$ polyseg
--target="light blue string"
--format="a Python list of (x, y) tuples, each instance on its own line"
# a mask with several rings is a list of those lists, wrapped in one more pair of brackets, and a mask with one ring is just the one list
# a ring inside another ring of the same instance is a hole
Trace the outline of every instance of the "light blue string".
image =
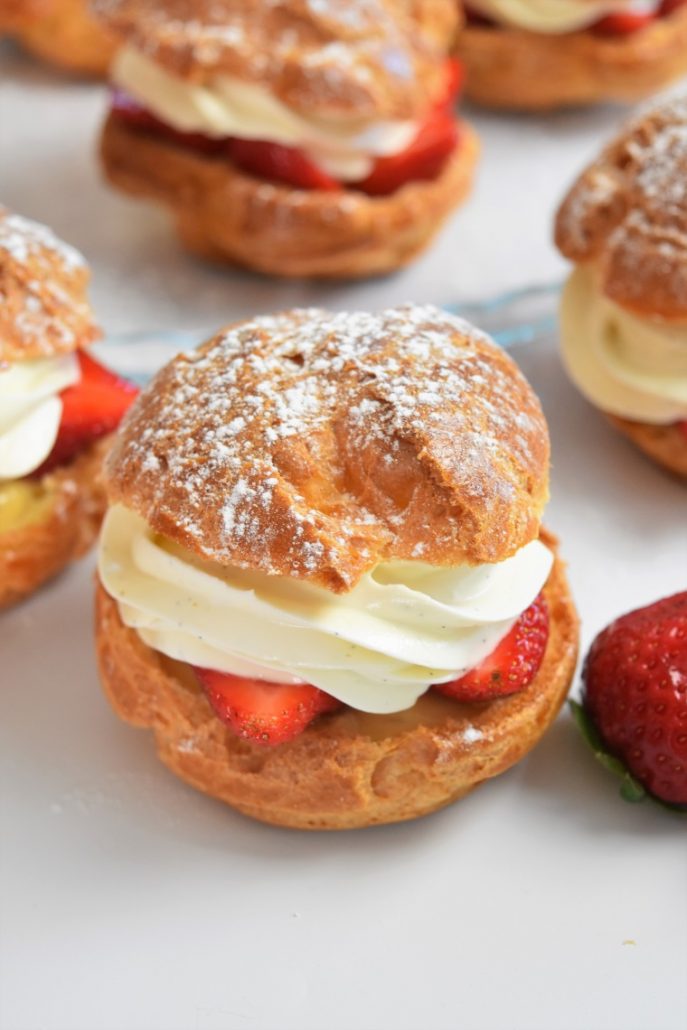
[[(507, 350), (545, 338), (555, 332), (557, 324), (555, 310), (560, 283), (533, 286), (508, 292), (482, 301), (447, 304), (444, 309), (481, 327), (503, 348)], [(211, 334), (202, 330), (162, 330), (146, 332), (131, 332), (109, 335), (103, 343), (107, 351), (114, 346), (124, 359), (115, 361), (118, 371), (140, 384), (144, 384), (155, 370), (180, 351), (192, 349)], [(155, 367), (140, 369), (140, 348), (146, 344), (158, 344), (160, 349), (160, 361), (151, 363)], [(537, 304), (544, 308), (544, 313), (536, 317), (520, 317), (517, 310), (527, 304)], [(127, 365), (127, 353), (132, 355), (131, 366)], [(132, 360), (138, 351), (139, 361)]]

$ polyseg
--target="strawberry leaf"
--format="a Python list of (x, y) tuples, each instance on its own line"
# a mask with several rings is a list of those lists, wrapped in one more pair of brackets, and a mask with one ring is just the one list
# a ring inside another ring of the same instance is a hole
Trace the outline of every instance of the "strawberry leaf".
[(609, 771), (621, 780), (620, 795), (626, 802), (637, 803), (648, 799), (663, 808), (682, 815), (687, 815), (687, 808), (664, 801), (647, 792), (643, 786), (634, 778), (621, 760), (615, 756), (609, 753), (602, 738), (583, 705), (573, 699), (569, 699), (569, 705), (575, 722), (583, 737), (593, 752), (597, 760)]

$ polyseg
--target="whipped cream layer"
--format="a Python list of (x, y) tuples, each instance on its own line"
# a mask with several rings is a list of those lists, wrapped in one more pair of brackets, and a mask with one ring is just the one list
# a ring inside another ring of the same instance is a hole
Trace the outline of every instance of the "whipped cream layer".
[(633, 3), (626, 0), (470, 0), (470, 8), (499, 23), (544, 34), (562, 34), (585, 28), (611, 13), (630, 11), (655, 12), (659, 6), (659, 0), (637, 0)]
[(62, 413), (62, 402), (58, 394), (80, 380), (80, 370), (77, 355), (69, 354), (51, 358), (24, 361), (0, 368), (0, 481), (18, 479), (31, 473), (41, 465), (51, 452), (57, 437)]
[(172, 74), (131, 46), (121, 48), (115, 59), (111, 74), (114, 83), (167, 125), (180, 132), (200, 133), (211, 138), (233, 137), (279, 143), (303, 149), (320, 168), (341, 181), (356, 181), (364, 178), (371, 172), (376, 158), (401, 153), (412, 141), (418, 133), (418, 124), (411, 121), (381, 121), (374, 123), (359, 121), (326, 122), (307, 118), (290, 109), (265, 89), (237, 78), (223, 75), (212, 76), (202, 84), (192, 83)]
[(441, 568), (410, 560), (378, 564), (349, 593), (337, 594), (299, 580), (204, 562), (154, 533), (144, 520), (120, 504), (115, 506), (106, 515), (100, 542), (99, 575), (106, 590), (117, 603), (123, 623), (136, 630), (146, 644), (173, 659), (235, 675), (282, 683), (310, 682), (357, 710), (385, 714), (410, 708), (432, 683), (451, 681), (486, 658), (541, 591), (554, 562), (550, 550), (535, 540), (506, 561), (493, 565)]
[(564, 290), (561, 311), (561, 335), (563, 359), (571, 377), (582, 393), (600, 409), (617, 416), (649, 424), (664, 425), (687, 419), (687, 323), (679, 324), (641, 318), (626, 311), (603, 295), (594, 267), (582, 266), (573, 272)]

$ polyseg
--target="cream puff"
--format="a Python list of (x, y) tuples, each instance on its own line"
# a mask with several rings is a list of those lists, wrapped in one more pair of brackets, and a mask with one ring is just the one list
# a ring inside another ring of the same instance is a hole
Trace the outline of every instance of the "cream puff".
[(555, 239), (562, 253), (576, 264), (563, 295), (561, 335), (564, 361), (573, 381), (591, 403), (602, 410), (641, 450), (674, 473), (687, 478), (687, 186), (687, 94), (652, 107), (632, 121), (575, 183), (558, 212)]
[(240, 0), (154, 0), (143, 7), (134, 0), (100, 0), (103, 22), (124, 39), (112, 69), (113, 99), (102, 140), (102, 159), (109, 182), (133, 195), (149, 198), (170, 208), (184, 244), (198, 255), (281, 276), (356, 277), (387, 273), (408, 262), (425, 247), (450, 212), (469, 191), (477, 152), (473, 131), (454, 116), (453, 106), (460, 82), (460, 68), (445, 55), (446, 29), (428, 31), (424, 3), (413, 13), (401, 0), (353, 0), (343, 6), (292, 0), (266, 5)]
[(86, 297), (89, 272), (82, 256), (73, 248), (57, 239), (49, 229), (0, 208), (0, 609), (24, 598), (92, 545), (105, 507), (100, 472), (106, 437), (113, 430), (138, 391), (102, 367), (86, 351), (99, 334)]
[(605, 101), (634, 101), (652, 94), (687, 72), (687, 0), (470, 0), (466, 27), (458, 37), (457, 54), (466, 67), (466, 96), (478, 103), (506, 109), (540, 110)]
[(106, 75), (116, 49), (116, 38), (100, 25), (90, 12), (87, 0), (28, 0), (21, 2), (14, 0), (0, 0), (0, 31), (5, 31), (17, 38), (26, 49), (42, 59), (67, 71), (87, 76), (102, 77)]
[(578, 623), (555, 542), (539, 523), (548, 493), (549, 442), (546, 424), (535, 394), (510, 358), (479, 331), (436, 308), (407, 306), (373, 314), (297, 310), (231, 325), (193, 353), (179, 355), (158, 374), (126, 417), (106, 464), (107, 513), (100, 542), (96, 634), (101, 679), (115, 711), (131, 724), (152, 730), (161, 760), (185, 781), (256, 819), (301, 829), (343, 829), (415, 818), (447, 804), (517, 762), (544, 734), (568, 691), (576, 660)]

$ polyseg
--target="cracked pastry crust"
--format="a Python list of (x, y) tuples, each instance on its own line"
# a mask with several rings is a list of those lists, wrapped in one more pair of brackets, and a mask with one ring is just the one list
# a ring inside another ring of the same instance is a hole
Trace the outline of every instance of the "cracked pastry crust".
[(87, 346), (100, 336), (100, 332), (94, 321), (86, 293), (90, 277), (89, 269), (80, 253), (56, 237), (47, 227), (19, 216), (0, 206), (0, 363), (51, 357)]
[(305, 191), (261, 181), (242, 172), (225, 159), (211, 158), (137, 130), (110, 114), (103, 133), (101, 151), (106, 175), (112, 184), (137, 197), (147, 197), (172, 209), (181, 239), (188, 249), (204, 258), (239, 265), (266, 274), (290, 277), (353, 278), (386, 274), (408, 263), (428, 245), (450, 213), (470, 191), (479, 149), (476, 136), (467, 124), (461, 123), (461, 140), (439, 176), (431, 181), (410, 182), (389, 196), (371, 197), (355, 190), (327, 191)]
[[(429, 6), (426, 0), (357, 0), (311, 3), (307, 0), (278, 0), (267, 5), (250, 0), (147, 0), (95, 0), (94, 9), (106, 27), (174, 75), (196, 82), (219, 73), (262, 86), (288, 107), (309, 117), (371, 119), (412, 119), (423, 111), (427, 97), (440, 92), (444, 74), (437, 44), (437, 30), (431, 35), (426, 29), (429, 23)], [(449, 22), (439, 0), (442, 30), (438, 34), (445, 44)]]
[(101, 476), (103, 456), (109, 443), (109, 439), (102, 439), (93, 445), (72, 463), (44, 477), (40, 484), (46, 494), (45, 510), (40, 520), (8, 531), (0, 531), (0, 609), (6, 608), (22, 600), (58, 574), (69, 564), (85, 554), (95, 541), (105, 511), (106, 501)]
[(633, 421), (607, 414), (607, 418), (613, 426), (625, 435), (645, 454), (674, 475), (687, 479), (687, 434), (677, 424), (667, 425), (652, 425)]
[[(389, 716), (368, 715), (349, 708), (318, 719), (293, 741), (268, 750), (240, 739), (216, 717), (188, 666), (171, 660), (144, 645), (134, 630), (124, 627), (115, 602), (98, 587), (96, 625), (98, 663), (106, 694), (118, 715), (135, 726), (153, 730), (159, 757), (170, 770), (194, 787), (229, 804), (247, 816), (276, 825), (311, 830), (350, 829), (417, 818), (445, 806), (520, 760), (539, 740), (557, 714), (567, 694), (575, 668), (578, 643), (578, 621), (561, 562), (557, 559), (544, 591), (550, 609), (550, 635), (543, 663), (532, 684), (521, 693), (487, 703), (461, 704), (429, 691), (412, 709)], [(552, 547), (553, 539), (544, 532), (541, 538)]]
[[(687, 94), (653, 104), (631, 121), (572, 186), (557, 214), (554, 240), (565, 257), (578, 264), (594, 264), (601, 291), (617, 304), (643, 319), (682, 324), (687, 321), (687, 200), (681, 186), (687, 178)], [(678, 425), (652, 425), (607, 414), (608, 420), (648, 456), (678, 476), (687, 477), (687, 437)]]
[(478, 330), (438, 309), (409, 305), (375, 314), (296, 310), (231, 325), (194, 352), (177, 356), (158, 374), (126, 415), (106, 464), (106, 484), (110, 503), (124, 503), (157, 531), (204, 560), (308, 580), (335, 592), (349, 591), (366, 571), (382, 561), (419, 559), (437, 565), (502, 561), (537, 536), (548, 493), (549, 438), (539, 401), (511, 358)]
[(611, 300), (641, 317), (687, 321), (687, 199), (681, 187), (687, 177), (687, 94), (653, 105), (634, 118), (579, 177), (564, 200), (556, 217), (555, 242), (565, 257), (576, 263), (594, 262), (598, 269), (601, 289)]
[(466, 96), (474, 102), (497, 108), (534, 111), (610, 100), (636, 101), (652, 94), (687, 72), (687, 7), (682, 7), (666, 18), (658, 19), (641, 31), (622, 37), (604, 37), (588, 31), (555, 36), (502, 27), (494, 28), (469, 25), (459, 33), (456, 52), (466, 69)]

